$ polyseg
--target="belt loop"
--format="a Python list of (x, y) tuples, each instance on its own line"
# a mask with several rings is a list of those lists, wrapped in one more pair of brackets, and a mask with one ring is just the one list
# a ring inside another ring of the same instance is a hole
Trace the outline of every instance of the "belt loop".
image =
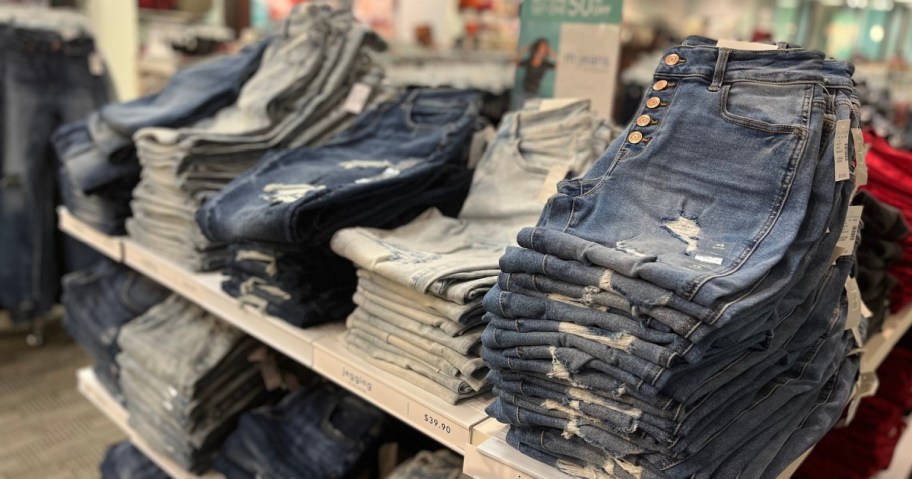
[(713, 78), (712, 82), (708, 89), (714, 92), (719, 91), (722, 83), (724, 79), (726, 66), (731, 50), (726, 48), (718, 48), (718, 55)]

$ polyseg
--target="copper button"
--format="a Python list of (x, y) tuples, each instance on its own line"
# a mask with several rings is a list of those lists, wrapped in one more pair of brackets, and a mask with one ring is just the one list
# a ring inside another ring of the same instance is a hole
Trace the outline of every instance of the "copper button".
[(627, 138), (628, 142), (633, 143), (631, 144), (636, 144), (640, 143), (643, 139), (643, 134), (638, 131), (634, 131), (629, 134)]
[(668, 85), (668, 81), (663, 79), (658, 81), (654, 83), (653, 88), (653, 90), (658, 91), (664, 90)]
[(661, 104), (661, 100), (657, 97), (652, 97), (647, 100), (646, 105), (648, 108), (652, 109), (657, 107)]
[(669, 66), (673, 66), (680, 62), (680, 58), (678, 54), (673, 53), (668, 55), (667, 55), (664, 60), (665, 64)]
[(641, 127), (644, 127), (650, 125), (652, 121), (651, 116), (645, 114), (640, 116), (636, 118), (636, 124)]

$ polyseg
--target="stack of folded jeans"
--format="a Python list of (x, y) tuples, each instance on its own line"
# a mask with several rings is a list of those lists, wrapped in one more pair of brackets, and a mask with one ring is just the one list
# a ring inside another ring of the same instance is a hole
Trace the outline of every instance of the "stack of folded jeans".
[(4, 5), (0, 9), (0, 71), (2, 75), (0, 111), (4, 119), (0, 132), (2, 155), (0, 162), (0, 310), (8, 311), (13, 321), (22, 322), (38, 319), (50, 310), (58, 296), (61, 276), (68, 271), (88, 266), (89, 255), (82, 251), (68, 238), (60, 239), (56, 232), (57, 183), (52, 173), (57, 167), (57, 158), (49, 152), (51, 133), (60, 123), (78, 120), (108, 101), (108, 84), (99, 55), (85, 18), (75, 14)]
[(247, 358), (257, 347), (255, 341), (191, 303), (177, 296), (173, 295), (122, 328), (120, 336), (121, 353), (117, 357), (121, 370), (121, 385), (129, 414), (129, 424), (154, 448), (170, 457), (187, 470), (198, 473), (207, 469), (224, 439), (234, 428), (238, 414), (262, 402), (266, 395), (259, 367)]
[(100, 381), (116, 398), (120, 398), (119, 375), (120, 369), (115, 359), (120, 350), (118, 343), (118, 333), (123, 326), (165, 299), (170, 294), (168, 290), (128, 268), (108, 260), (102, 260), (90, 269), (70, 273), (63, 278), (63, 295), (62, 302), (65, 309), (63, 324), (70, 334), (94, 358), (94, 370)]
[[(392, 227), (402, 225), (432, 206), (454, 214), (462, 205), (471, 177), (464, 158), (478, 125), (479, 94), (470, 91), (441, 89), (416, 89), (367, 111), (354, 125), (323, 147), (283, 150), (267, 155), (258, 165), (235, 180), (202, 206), (196, 216), (201, 230), (213, 243), (238, 244), (228, 272), (231, 276), (224, 287), (231, 294), (250, 295), (239, 287), (253, 274), (257, 290), (264, 291), (263, 285), (272, 285), (288, 294), (265, 295), (267, 310), (293, 324), (310, 325), (343, 319), (352, 307), (340, 307), (336, 301), (344, 288), (349, 302), (353, 289), (351, 266), (340, 264), (327, 247), (335, 231), (350, 226)], [(307, 310), (307, 318), (295, 317), (293, 311)], [(247, 254), (242, 251), (252, 249), (264, 254)]]
[(242, 86), (258, 67), (264, 49), (270, 42), (264, 41), (245, 48), (237, 54), (195, 65), (176, 74), (163, 91), (128, 102), (110, 104), (91, 114), (87, 119), (62, 126), (55, 132), (53, 140), (58, 155), (62, 160), (60, 171), (61, 195), (66, 206), (72, 214), (103, 232), (114, 235), (125, 234), (124, 222), (130, 215), (130, 202), (132, 191), (139, 181), (141, 169), (133, 140), (134, 133), (143, 128), (152, 126), (174, 128), (190, 125), (211, 115), (235, 101)]
[(350, 297), (356, 283), (356, 276), (350, 262), (333, 254), (327, 249), (308, 249), (303, 251), (263, 244), (239, 243), (230, 247), (230, 256), (223, 272), (227, 277), (221, 286), (228, 294), (239, 299), (241, 303), (251, 305), (263, 313), (284, 319), (292, 325), (304, 328), (347, 316), (354, 307)]
[(167, 479), (171, 477), (151, 461), (128, 440), (113, 445), (108, 449), (100, 466), (101, 479)]
[[(912, 182), (912, 151), (896, 149), (885, 139), (866, 132), (865, 140), (870, 146), (866, 157), (869, 171), (869, 181), (865, 189), (879, 200), (900, 210), (907, 224), (912, 225), (912, 197), (909, 193)], [(896, 313), (912, 301), (912, 234), (902, 242), (904, 256), (892, 266), (890, 273), (899, 281), (891, 296), (891, 310)]]
[(534, 224), (542, 209), (541, 192), (551, 193), (554, 181), (548, 178), (584, 173), (611, 139), (611, 129), (594, 117), (587, 101), (570, 101), (553, 107), (539, 102), (507, 115), (476, 169), (470, 192), (457, 219), (445, 216), (433, 208), (403, 227), (387, 230), (360, 227), (340, 230), (330, 244), (336, 253), (352, 260), (358, 268), (359, 285), (353, 301), (359, 306), (348, 319), (347, 343), (353, 352), (369, 362), (393, 372), (451, 402), (487, 391), (486, 369), (478, 356), (481, 334), (481, 296), (497, 282), (499, 258), (521, 228)]
[(463, 466), (463, 458), (447, 449), (442, 449), (435, 452), (427, 451), (422, 451), (412, 458), (402, 463), (394, 469), (387, 479), (469, 479), (469, 476), (462, 474)]
[(863, 226), (862, 240), (857, 252), (858, 268), (858, 284), (865, 304), (870, 311), (868, 335), (873, 334), (879, 331), (890, 310), (890, 298), (893, 288), (897, 285), (897, 281), (890, 271), (893, 265), (903, 257), (903, 242), (909, 234), (909, 228), (899, 210), (882, 202), (868, 192), (860, 191), (852, 202), (863, 207), (862, 222)]
[(316, 145), (324, 142), (356, 119), (347, 98), (353, 89), (369, 92), (364, 102), (381, 97), (384, 89), (378, 88), (383, 73), (371, 60), (368, 51), (384, 47), (383, 42), (368, 28), (357, 23), (350, 11), (333, 11), (328, 6), (297, 7), (285, 21), (280, 34), (273, 39), (264, 53), (258, 69), (242, 88), (236, 102), (193, 126), (179, 129), (149, 128), (141, 130), (134, 136), (142, 168), (141, 181), (134, 192), (133, 217), (126, 223), (130, 236), (194, 270), (210, 270), (220, 268), (228, 257), (227, 244), (209, 241), (200, 231), (194, 219), (197, 208), (206, 200), (261, 159), (268, 149)]
[(240, 416), (237, 429), (227, 438), (215, 463), (215, 469), (225, 475), (226, 479), (285, 478), (311, 479), (352, 477), (353, 473), (365, 470), (364, 464), (375, 451), (386, 419), (381, 411), (344, 390), (327, 382), (319, 381), (289, 394), (274, 406), (263, 406)]
[(582, 179), (561, 181), (535, 228), (524, 228), (518, 235), (519, 248), (510, 248), (501, 260), (502, 275), (484, 300), (488, 324), (481, 349), (498, 397), (487, 412), (510, 426), (506, 440), (520, 451), (578, 477), (682, 478), (687, 477), (774, 477), (833, 426), (850, 397), (858, 372), (858, 356), (849, 356), (863, 330), (846, 331), (846, 315), (859, 322), (861, 315), (843, 295), (858, 238), (849, 230), (837, 249), (854, 186), (852, 144), (847, 126), (857, 127), (857, 105), (848, 62), (825, 61), (823, 54), (786, 45), (755, 51), (716, 47), (716, 41), (694, 37), (666, 53), (637, 118)]

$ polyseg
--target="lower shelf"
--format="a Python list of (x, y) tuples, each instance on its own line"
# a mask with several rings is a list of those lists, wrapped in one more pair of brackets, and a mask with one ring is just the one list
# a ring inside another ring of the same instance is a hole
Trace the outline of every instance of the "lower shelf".
[(214, 472), (210, 472), (199, 476), (186, 471), (169, 458), (152, 449), (128, 424), (128, 413), (121, 404), (116, 401), (99, 382), (91, 368), (83, 368), (77, 372), (79, 392), (121, 429), (129, 437), (130, 441), (152, 461), (173, 478), (178, 479), (224, 479), (224, 475)]
[(535, 460), (523, 454), (506, 443), (505, 439), (508, 427), (491, 418), (473, 428), (473, 444), (468, 447), (465, 456), (463, 473), (475, 479), (509, 478), (514, 479), (572, 479), (572, 477), (551, 466)]

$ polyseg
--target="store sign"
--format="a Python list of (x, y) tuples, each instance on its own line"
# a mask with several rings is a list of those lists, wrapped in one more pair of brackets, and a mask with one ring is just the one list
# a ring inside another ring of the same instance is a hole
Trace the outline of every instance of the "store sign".
[(593, 109), (603, 117), (608, 117), (611, 113), (615, 91), (620, 53), (620, 25), (623, 0), (525, 0), (521, 7), (521, 26), (515, 85), (513, 96), (514, 107), (518, 108), (527, 100), (534, 98), (587, 98), (591, 100)]

